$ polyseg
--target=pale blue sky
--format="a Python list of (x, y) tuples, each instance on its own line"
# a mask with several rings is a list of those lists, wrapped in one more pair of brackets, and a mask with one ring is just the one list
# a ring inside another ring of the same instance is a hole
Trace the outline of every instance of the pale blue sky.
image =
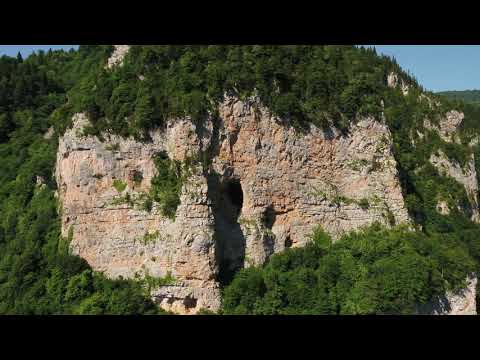
[(0, 45), (0, 56), (5, 55), (12, 56), (16, 56), (18, 52), (21, 52), (22, 56), (25, 57), (31, 54), (33, 51), (41, 49), (47, 51), (51, 48), (52, 50), (61, 49), (65, 49), (67, 50), (71, 48), (77, 48), (79, 45)]
[[(480, 45), (375, 45), (378, 52), (395, 57), (400, 65), (406, 70), (410, 71), (427, 90), (435, 91), (454, 90), (480, 89)], [(28, 56), (32, 51), (40, 49), (47, 50), (50, 48), (55, 49), (69, 49), (77, 46), (73, 45), (0, 45), (0, 55), (6, 55), (15, 56), (19, 50), (24, 57)]]
[(375, 45), (377, 53), (381, 53), (395, 57), (404, 70), (410, 71), (425, 88), (432, 91), (461, 90), (480, 89), (480, 45)]

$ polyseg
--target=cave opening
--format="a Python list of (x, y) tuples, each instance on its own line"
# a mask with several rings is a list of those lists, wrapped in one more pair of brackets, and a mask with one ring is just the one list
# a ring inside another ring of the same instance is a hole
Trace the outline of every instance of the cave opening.
[(228, 181), (226, 185), (226, 194), (232, 205), (234, 212), (235, 217), (239, 218), (238, 217), (240, 213), (243, 206), (243, 192), (241, 184), (239, 180), (237, 179), (233, 179), (229, 181)]
[(291, 248), (293, 244), (293, 242), (290, 236), (287, 236), (285, 240), (285, 241), (284, 245), (286, 249)]
[(196, 299), (192, 297), (188, 296), (184, 299), (183, 303), (186, 309), (191, 309), (196, 307), (197, 305), (197, 299)]
[(266, 227), (271, 230), (276, 220), (276, 214), (275, 210), (272, 205), (269, 205), (266, 209), (263, 214), (262, 220), (265, 226)]
[(231, 177), (222, 179), (220, 176), (212, 175), (208, 178), (209, 184), (209, 197), (212, 202), (212, 208), (215, 221), (215, 226), (216, 254), (218, 265), (217, 281), (223, 287), (230, 283), (235, 273), (244, 267), (246, 243), (246, 240), (239, 222), (239, 217), (242, 210), (244, 199), (243, 191), (240, 179)]

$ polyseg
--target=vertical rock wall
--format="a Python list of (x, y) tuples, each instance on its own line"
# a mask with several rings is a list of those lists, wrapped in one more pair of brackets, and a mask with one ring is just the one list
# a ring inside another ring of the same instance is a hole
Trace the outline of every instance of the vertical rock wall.
[[(392, 150), (392, 136), (382, 119), (364, 118), (352, 126), (346, 135), (333, 128), (325, 131), (314, 126), (304, 133), (285, 125), (254, 98), (243, 101), (235, 98), (227, 98), (219, 108), (219, 119), (208, 119), (199, 127), (187, 119), (171, 119), (165, 128), (151, 133), (152, 141), (147, 143), (105, 135), (106, 141), (101, 142), (96, 138), (82, 135), (82, 129), (89, 122), (83, 114), (75, 115), (72, 127), (60, 138), (57, 156), (56, 176), (61, 204), (62, 232), (65, 237), (72, 235), (71, 248), (74, 253), (86, 259), (93, 268), (113, 278), (143, 276), (164, 277), (170, 274), (174, 279), (172, 283), (152, 289), (152, 298), (165, 309), (184, 314), (194, 313), (203, 308), (215, 310), (220, 306), (220, 284), (242, 267), (261, 264), (273, 253), (308, 243), (314, 227), (320, 225), (336, 239), (346, 232), (377, 222), (392, 225), (409, 221), (402, 194)], [(162, 215), (156, 203), (150, 211), (143, 209), (136, 201), (149, 191), (156, 171), (152, 157), (164, 150), (171, 159), (182, 161), (201, 152), (208, 152), (211, 165), (208, 172), (198, 164), (183, 186), (174, 221)], [(474, 313), (476, 277), (471, 277), (463, 293), (448, 295), (423, 313)], [(462, 170), (441, 154), (430, 159), (433, 164), (464, 185), (476, 209), (478, 185), (473, 160)], [(451, 111), (437, 127), (426, 121), (425, 128), (437, 130), (444, 141), (458, 141), (455, 132), (463, 119), (463, 114)], [(114, 51), (107, 63), (107, 68), (120, 67), (129, 49), (129, 45), (115, 45)], [(405, 96), (410, 88), (392, 72), (387, 79), (388, 86), (400, 88)], [(439, 202), (439, 212), (448, 213), (448, 205)], [(133, 202), (120, 201), (128, 195)], [(114, 186), (116, 182), (124, 185), (118, 189)]]
[[(239, 228), (235, 231), (244, 235), (245, 255), (251, 264), (261, 264), (272, 253), (281, 251), (290, 246), (303, 246), (310, 240), (309, 236), (315, 226), (320, 225), (335, 238), (351, 230), (377, 221), (386, 224), (408, 222), (408, 217), (397, 176), (396, 163), (391, 150), (392, 140), (388, 128), (372, 118), (363, 119), (351, 128), (349, 135), (343, 135), (334, 129), (326, 132), (313, 126), (307, 134), (302, 134), (290, 127), (284, 126), (254, 99), (248, 103), (228, 98), (221, 108), (217, 151), (213, 162), (215, 171), (224, 183), (234, 179), (240, 184), (243, 192), (243, 204), (238, 219)], [(224, 241), (228, 242), (228, 233)]]
[(122, 64), (124, 58), (128, 52), (130, 48), (130, 45), (114, 45), (114, 50), (111, 56), (108, 60), (107, 63), (107, 68), (112, 68), (114, 67)]
[[(170, 157), (180, 161), (198, 150), (199, 143), (194, 127), (190, 122), (178, 121), (164, 130), (152, 133), (152, 143), (140, 143), (133, 140), (110, 136), (102, 143), (97, 138), (81, 136), (82, 128), (88, 121), (82, 113), (74, 117), (73, 127), (60, 138), (57, 158), (56, 175), (62, 207), (62, 232), (65, 237), (71, 230), (73, 235), (71, 246), (73, 253), (86, 259), (93, 268), (113, 278), (148, 274), (155, 277), (165, 277), (169, 272), (177, 280), (167, 292), (155, 291), (155, 298), (165, 308), (184, 313), (194, 312), (200, 308), (217, 309), (219, 294), (214, 276), (216, 272), (213, 219), (208, 200), (206, 180), (197, 168), (184, 186), (181, 195), (181, 202), (174, 221), (161, 215), (159, 208), (154, 204), (152, 211), (142, 210), (140, 205), (117, 201), (128, 193), (132, 200), (148, 191), (155, 172), (153, 156), (161, 151), (167, 151)], [(120, 193), (114, 186), (115, 179), (127, 185)], [(135, 182), (134, 173), (141, 174), (142, 182)], [(183, 302), (190, 295), (195, 298), (195, 302)]]
[[(345, 232), (377, 221), (391, 225), (408, 221), (391, 148), (391, 136), (387, 127), (371, 118), (362, 119), (346, 136), (333, 129), (329, 133), (313, 127), (305, 134), (283, 125), (254, 99), (244, 102), (230, 97), (220, 106), (220, 119), (206, 121), (201, 130), (188, 120), (172, 120), (165, 129), (152, 132), (152, 142), (144, 143), (107, 135), (104, 143), (93, 137), (82, 135), (82, 129), (88, 121), (83, 114), (76, 114), (72, 128), (61, 137), (58, 150), (56, 174), (62, 206), (62, 230), (65, 237), (71, 231), (73, 235), (71, 246), (74, 253), (86, 259), (95, 270), (103, 271), (110, 277), (132, 277), (136, 274), (163, 277), (170, 273), (175, 279), (175, 283), (155, 289), (151, 295), (164, 308), (181, 313), (195, 313), (199, 308), (217, 309), (219, 305), (219, 283), (241, 267), (262, 263), (272, 254), (288, 247), (305, 245), (314, 227), (320, 225), (336, 238)], [(163, 217), (155, 204), (150, 213), (135, 204), (119, 203), (118, 199), (127, 194), (134, 200), (149, 191), (151, 180), (156, 172), (152, 157), (158, 152), (166, 151), (170, 158), (181, 161), (206, 149), (210, 152), (212, 168), (208, 175), (198, 166), (184, 185), (175, 220)], [(120, 193), (114, 185), (115, 180), (127, 185)], [(143, 175), (141, 182), (135, 182), (134, 173)]]

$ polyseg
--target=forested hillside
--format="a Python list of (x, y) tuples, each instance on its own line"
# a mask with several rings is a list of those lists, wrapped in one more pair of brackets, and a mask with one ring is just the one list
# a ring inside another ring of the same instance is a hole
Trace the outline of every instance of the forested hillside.
[(79, 80), (92, 63), (98, 63), (105, 58), (91, 56), (88, 49), (83, 48), (80, 52), (66, 52), (60, 51), (34, 54), (27, 59), (2, 57), (0, 63), (0, 156), (2, 160), (0, 173), (0, 314), (154, 314), (160, 311), (148, 298), (140, 283), (132, 281), (114, 281), (106, 279), (103, 275), (93, 272), (85, 261), (69, 254), (68, 239), (61, 238), (57, 199), (53, 196), (56, 186), (53, 174), (58, 138), (45, 136), (50, 126), (52, 112), (67, 102), (67, 90)]
[(476, 105), (480, 105), (480, 90), (466, 90), (464, 91), (450, 91), (438, 92), (437, 94), (445, 97), (451, 100), (460, 100), (466, 103)]
[[(167, 119), (189, 117), (199, 124), (208, 116), (217, 117), (217, 106), (227, 93), (242, 98), (256, 94), (264, 104), (288, 126), (293, 126), (301, 134), (309, 131), (310, 123), (322, 128), (335, 127), (348, 134), (350, 126), (364, 116), (372, 116), (388, 125), (393, 137), (393, 148), (407, 209), (413, 221), (412, 228), (401, 226), (387, 229), (378, 225), (345, 236), (333, 244), (329, 236), (319, 229), (314, 232), (311, 245), (272, 256), (265, 266), (242, 269), (225, 289), (221, 314), (411, 314), (417, 305), (428, 302), (432, 297), (464, 286), (466, 275), (479, 269), (480, 261), (480, 226), (472, 221), (468, 197), (464, 187), (452, 178), (440, 174), (429, 162), (430, 155), (441, 149), (453, 161), (464, 165), (475, 154), (477, 175), (480, 169), (480, 148), (467, 146), (480, 132), (480, 112), (477, 108), (429, 93), (427, 98), (421, 86), (403, 71), (393, 59), (376, 55), (375, 50), (346, 46), (133, 46), (122, 66), (110, 71), (104, 66), (113, 49), (109, 46), (81, 46), (78, 51), (39, 52), (25, 59), (0, 57), (0, 261), (0, 314), (163, 314), (149, 299), (146, 283), (153, 280), (110, 280), (92, 270), (85, 261), (69, 253), (69, 239), (60, 235), (59, 209), (53, 172), (59, 136), (69, 127), (73, 113), (86, 112), (92, 124), (84, 133), (100, 136), (106, 133), (132, 136), (141, 141), (149, 141), (149, 130), (165, 126)], [(461, 144), (448, 142), (423, 126), (425, 117), (436, 123), (450, 109), (462, 110), (466, 115), (459, 133)], [(409, 88), (408, 94), (388, 86), (387, 77), (393, 71)], [(440, 214), (435, 208), (440, 197), (450, 204), (450, 214)], [(204, 171), (209, 172), (209, 154), (205, 154)]]

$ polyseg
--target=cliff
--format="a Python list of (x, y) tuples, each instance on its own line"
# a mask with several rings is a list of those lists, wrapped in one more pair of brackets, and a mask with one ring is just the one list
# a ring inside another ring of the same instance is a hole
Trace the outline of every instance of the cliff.
[[(62, 202), (62, 229), (64, 236), (73, 231), (71, 247), (74, 253), (86, 259), (93, 268), (113, 277), (134, 277), (135, 273), (163, 277), (170, 273), (175, 279), (175, 284), (154, 290), (153, 296), (164, 308), (182, 313), (194, 312), (201, 308), (217, 309), (219, 305), (219, 279), (237, 269), (252, 264), (262, 264), (272, 253), (307, 243), (313, 228), (319, 224), (336, 238), (349, 230), (378, 221), (390, 225), (408, 220), (391, 150), (391, 136), (387, 127), (371, 118), (364, 119), (352, 128), (349, 135), (342, 135), (334, 129), (327, 133), (313, 126), (308, 134), (301, 134), (292, 128), (284, 126), (254, 99), (246, 102), (229, 98), (220, 107), (220, 120), (210, 120), (204, 128), (197, 128), (190, 120), (170, 121), (166, 129), (151, 132), (152, 142), (145, 143), (108, 135), (105, 142), (81, 133), (88, 121), (83, 114), (76, 114), (72, 127), (60, 139), (57, 157), (56, 177)], [(115, 201), (127, 193), (134, 198), (149, 190), (155, 168), (152, 157), (160, 151), (166, 151), (170, 158), (181, 161), (207, 148), (213, 149), (212, 170), (208, 175), (197, 168), (184, 185), (174, 221), (162, 216), (155, 204), (150, 213), (134, 205)], [(126, 187), (121, 193), (113, 186), (116, 179), (125, 183)], [(134, 173), (142, 174), (141, 182), (134, 182)]]
[[(218, 117), (210, 117), (200, 124), (187, 118), (167, 120), (166, 125), (150, 133), (150, 141), (144, 142), (103, 133), (104, 140), (82, 134), (89, 121), (85, 114), (77, 113), (73, 118), (73, 124), (59, 140), (55, 175), (62, 207), (61, 216), (63, 237), (71, 236), (71, 250), (88, 261), (91, 267), (113, 278), (124, 277), (149, 276), (171, 279), (152, 290), (152, 297), (162, 308), (183, 314), (192, 314), (201, 309), (217, 310), (220, 305), (220, 287), (236, 270), (253, 265), (261, 265), (274, 253), (307, 244), (314, 228), (319, 225), (337, 240), (344, 233), (378, 222), (389, 226), (411, 222), (405, 204), (394, 155), (392, 134), (383, 117), (364, 116), (352, 123), (345, 133), (332, 126), (326, 130), (311, 124), (303, 133), (273, 115), (256, 96), (244, 100), (227, 96), (218, 107)], [(150, 191), (156, 171), (154, 157), (164, 151), (170, 159), (182, 163), (201, 154), (208, 154), (208, 167), (198, 163), (192, 165), (189, 176), (183, 184), (174, 218), (165, 217), (155, 202), (150, 210), (140, 207), (137, 201)], [(465, 187), (471, 203), (472, 219), (478, 220), (478, 187), (473, 156), (464, 168), (448, 159), (444, 153), (430, 156), (430, 162), (442, 173), (455, 179)], [(447, 295), (449, 306), (434, 306), (436, 312), (451, 313), (473, 312), (475, 308), (475, 285), (472, 279), (464, 293)], [(463, 119), (463, 114), (451, 111), (437, 127), (426, 122), (425, 129), (438, 132), (444, 142), (457, 141), (454, 135)], [(121, 65), (129, 46), (116, 46), (107, 68)], [(400, 86), (405, 97), (409, 94), (409, 87), (393, 73), (386, 79), (390, 87)], [(449, 214), (448, 204), (439, 200), (438, 212)]]
[[(450, 159), (441, 149), (430, 155), (429, 161), (438, 171), (443, 176), (451, 177), (464, 187), (467, 194), (470, 205), (468, 210), (471, 214), (472, 221), (479, 222), (478, 202), (478, 183), (473, 150), (475, 143), (471, 143), (465, 146), (471, 151), (468, 161), (463, 165), (454, 160)], [(461, 146), (461, 141), (459, 137), (459, 129), (465, 117), (463, 113), (454, 110), (446, 113), (437, 125), (432, 124), (427, 118), (424, 122), (425, 129), (436, 132), (445, 143), (452, 143)], [(444, 201), (440, 200), (437, 206), (441, 214), (449, 214), (450, 210)]]

